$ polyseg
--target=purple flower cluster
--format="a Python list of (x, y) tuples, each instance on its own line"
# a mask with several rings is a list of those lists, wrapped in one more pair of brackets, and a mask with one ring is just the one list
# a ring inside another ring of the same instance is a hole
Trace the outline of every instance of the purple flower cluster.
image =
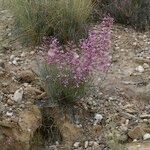
[(60, 74), (58, 76), (62, 78), (63, 78), (63, 82), (67, 85), (71, 81), (72, 84), (72, 81), (78, 85), (87, 81), (88, 78), (92, 73), (94, 69), (105, 70), (109, 64), (109, 52), (111, 37), (111, 31), (113, 23), (113, 19), (110, 17), (105, 17), (102, 22), (99, 26), (96, 26), (89, 30), (88, 38), (80, 40), (78, 47), (76, 44), (75, 44), (71, 42), (64, 46), (61, 46), (56, 38), (49, 39), (45, 39), (43, 43), (43, 48), (48, 49), (47, 60), (50, 65), (56, 65), (59, 70)]

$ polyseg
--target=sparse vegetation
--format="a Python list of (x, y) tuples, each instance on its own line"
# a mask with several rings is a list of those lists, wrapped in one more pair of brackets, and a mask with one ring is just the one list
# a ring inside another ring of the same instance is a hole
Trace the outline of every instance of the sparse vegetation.
[(86, 35), (86, 28), (89, 20), (88, 20), (92, 10), (92, 5), (91, 0), (74, 0), (76, 1), (68, 0), (33, 0), (35, 1), (29, 0), (10, 0), (10, 6), (15, 18), (15, 34), (18, 35), (21, 40), (22, 38), (25, 43), (29, 43), (35, 45), (39, 43), (43, 37), (44, 36), (54, 36), (58, 38), (62, 43), (64, 43), (70, 40), (72, 41), (72, 40), (77, 42), (78, 40)]
[[(104, 13), (108, 13), (114, 18), (116, 22), (121, 23), (126, 25), (130, 25), (136, 29), (141, 31), (146, 29), (149, 28), (150, 24), (150, 1), (148, 0), (112, 0), (104, 0), (100, 1), (97, 1), (97, 8), (95, 12), (95, 16), (101, 16), (102, 12)], [(104, 11), (101, 11), (102, 10)]]
[(44, 50), (48, 51), (47, 57), (47, 61), (44, 65), (40, 67), (41, 77), (46, 91), (49, 96), (50, 100), (54, 103), (54, 102), (58, 104), (62, 103), (69, 104), (79, 100), (84, 96), (87, 91), (89, 87), (92, 73), (96, 69), (103, 71), (109, 66), (109, 57), (108, 57), (110, 45), (111, 31), (113, 19), (109, 17), (105, 17), (100, 25), (89, 30), (88, 39), (83, 39), (80, 43), (80, 45), (76, 45), (75, 43), (70, 43), (62, 47), (59, 42), (56, 38), (50, 39), (45, 39), (42, 45)]

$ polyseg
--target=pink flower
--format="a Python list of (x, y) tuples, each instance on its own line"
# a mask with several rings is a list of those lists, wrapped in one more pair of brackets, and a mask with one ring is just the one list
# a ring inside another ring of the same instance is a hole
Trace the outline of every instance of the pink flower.
[[(56, 38), (48, 39), (45, 38), (42, 47), (47, 49), (48, 53), (47, 58), (49, 65), (54, 64), (52, 65), (56, 65), (60, 72), (60, 78), (63, 79), (63, 84), (67, 85), (74, 83), (77, 87), (81, 83), (83, 83), (87, 81), (87, 80), (93, 72), (93, 70), (97, 69), (103, 71), (108, 67), (109, 61), (109, 52), (111, 37), (111, 31), (113, 23), (113, 19), (110, 17), (105, 17), (100, 25), (98, 26), (93, 27), (89, 32), (88, 37), (87, 39), (82, 39), (79, 44), (79, 46), (77, 46), (72, 42), (68, 43), (68, 45), (62, 46), (61, 46)], [(66, 74), (66, 70), (68, 70), (67, 72)]]

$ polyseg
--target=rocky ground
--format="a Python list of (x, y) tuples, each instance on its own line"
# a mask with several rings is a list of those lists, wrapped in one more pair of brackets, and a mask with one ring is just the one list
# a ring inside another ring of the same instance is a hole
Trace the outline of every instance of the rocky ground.
[[(60, 117), (56, 110), (54, 114), (58, 121), (57, 125), (61, 128), (62, 135), (66, 143), (58, 141), (47, 142), (43, 147), (41, 143), (35, 141), (37, 131), (42, 125), (42, 117), (40, 104), (36, 102), (42, 99), (45, 94), (39, 83), (36, 74), (37, 69), (35, 64), (35, 60), (39, 50), (21, 46), (18, 41), (13, 39), (11, 31), (11, 27), (13, 22), (13, 17), (9, 11), (1, 8), (0, 13), (0, 145), (3, 150), (9, 150), (13, 149), (17, 150), (40, 149), (48, 150), (57, 149), (81, 150), (85, 149), (90, 150), (109, 150), (109, 147), (114, 150), (122, 150), (125, 146), (129, 150), (133, 150), (133, 147), (138, 147), (135, 149), (145, 150), (149, 150), (150, 144), (149, 139), (150, 141), (150, 32), (139, 33), (130, 28), (118, 25), (114, 26), (112, 34), (112, 47), (111, 51), (112, 59), (112, 63), (107, 73), (100, 76), (96, 77), (97, 85), (97, 89), (91, 96), (84, 100), (83, 100), (81, 104), (84, 109), (76, 108), (75, 118), (72, 123)], [(31, 141), (36, 142), (33, 145)]]

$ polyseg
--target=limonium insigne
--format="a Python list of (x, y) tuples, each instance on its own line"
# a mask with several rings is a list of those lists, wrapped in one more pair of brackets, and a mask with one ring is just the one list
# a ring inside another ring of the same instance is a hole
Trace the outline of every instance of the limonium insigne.
[(102, 23), (91, 28), (89, 31), (87, 38), (85, 39), (80, 40), (79, 44), (77, 46), (76, 44), (72, 42), (68, 42), (68, 44), (61, 46), (59, 42), (56, 37), (50, 38), (45, 37), (42, 44), (42, 47), (48, 51), (47, 56), (46, 54), (48, 66), (55, 66), (59, 71), (57, 78), (58, 76), (58, 78), (64, 86), (69, 86), (74, 85), (78, 87), (82, 84), (88, 81), (94, 70), (97, 69), (101, 71), (104, 71), (108, 67), (110, 62), (109, 57), (109, 53), (111, 38), (111, 31), (113, 24), (113, 20), (111, 17), (107, 16), (108, 17), (104, 17)]

